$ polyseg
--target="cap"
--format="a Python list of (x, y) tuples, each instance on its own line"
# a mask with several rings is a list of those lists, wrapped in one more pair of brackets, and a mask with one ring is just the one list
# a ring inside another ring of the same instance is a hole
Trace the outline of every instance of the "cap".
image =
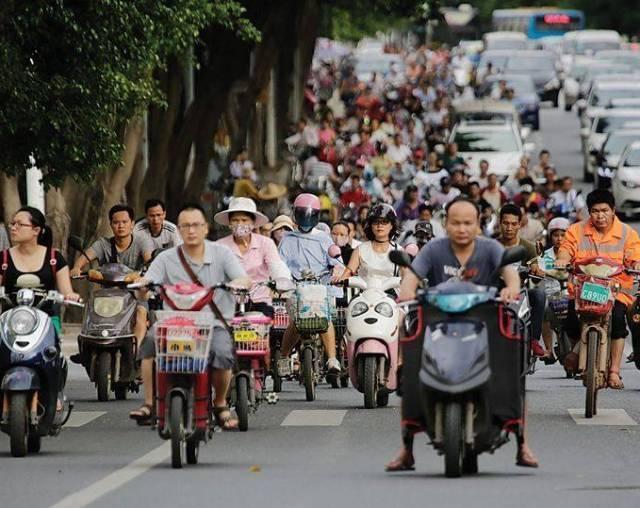
[(565, 231), (569, 228), (570, 224), (569, 220), (565, 218), (557, 217), (550, 221), (547, 228), (550, 233), (555, 230), (561, 230)]
[(531, 185), (527, 184), (521, 186), (520, 191), (522, 193), (532, 193), (533, 191), (533, 189)]

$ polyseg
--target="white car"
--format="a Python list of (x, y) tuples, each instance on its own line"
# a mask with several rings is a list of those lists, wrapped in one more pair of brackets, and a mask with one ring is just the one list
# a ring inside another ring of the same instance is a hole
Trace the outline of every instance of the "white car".
[(620, 158), (617, 169), (612, 181), (612, 191), (614, 195), (617, 209), (627, 217), (640, 213), (640, 142), (635, 142), (627, 146)]
[(623, 99), (635, 100), (640, 96), (640, 75), (633, 80), (620, 80), (612, 81), (608, 79), (599, 79), (594, 82), (588, 97), (585, 101), (578, 101), (578, 106), (580, 114), (580, 124), (584, 127), (590, 127), (594, 109), (605, 108), (614, 109), (627, 107), (632, 108), (638, 107), (633, 103), (618, 102)]
[(597, 113), (595, 114), (590, 128), (582, 128), (580, 132), (581, 136), (582, 146), (584, 161), (583, 168), (585, 181), (593, 181), (594, 172), (594, 168), (591, 162), (591, 153), (600, 151), (608, 133), (612, 131), (620, 129), (640, 121), (640, 109), (628, 108), (621, 108), (617, 109), (598, 109)]
[(521, 32), (509, 31), (497, 31), (495, 32), (488, 32), (484, 34), (483, 39), (485, 50), (525, 50), (528, 46), (528, 40), (525, 34)]
[(477, 173), (480, 160), (486, 159), (489, 163), (490, 171), (495, 172), (501, 181), (514, 174), (519, 165), (521, 158), (526, 154), (530, 154), (535, 148), (534, 143), (523, 143), (517, 124), (501, 122), (487, 123), (464, 122), (456, 125), (451, 133), (450, 142), (457, 143), (460, 156), (464, 158), (469, 168), (469, 173), (473, 176)]

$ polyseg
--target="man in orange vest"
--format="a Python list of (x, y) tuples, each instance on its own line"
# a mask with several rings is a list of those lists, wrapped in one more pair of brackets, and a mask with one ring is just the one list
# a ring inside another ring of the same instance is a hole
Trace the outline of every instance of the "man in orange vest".
[[(614, 196), (608, 190), (596, 189), (587, 196), (587, 207), (590, 217), (585, 221), (573, 224), (567, 231), (557, 256), (556, 265), (561, 267), (595, 257), (601, 257), (626, 266), (638, 269), (640, 265), (640, 238), (637, 232), (616, 217)], [(626, 316), (627, 310), (634, 300), (632, 290), (634, 279), (628, 274), (623, 272), (613, 278), (619, 283), (621, 288), (617, 295), (611, 318), (611, 361), (608, 379), (608, 386), (613, 389), (620, 389), (624, 387), (620, 374), (620, 366), (624, 349), (624, 340), (627, 335)], [(572, 300), (566, 325), (567, 334), (574, 340), (580, 339), (580, 326)], [(577, 366), (577, 355), (571, 352), (565, 360), (565, 367), (574, 370)]]

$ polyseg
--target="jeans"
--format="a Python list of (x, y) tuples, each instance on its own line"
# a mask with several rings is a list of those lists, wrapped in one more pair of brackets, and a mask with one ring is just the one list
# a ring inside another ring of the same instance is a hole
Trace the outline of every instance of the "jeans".
[(530, 289), (527, 291), (531, 309), (531, 320), (532, 340), (539, 341), (541, 337), (543, 320), (544, 320), (544, 315), (546, 303), (546, 298), (544, 288), (540, 287)]

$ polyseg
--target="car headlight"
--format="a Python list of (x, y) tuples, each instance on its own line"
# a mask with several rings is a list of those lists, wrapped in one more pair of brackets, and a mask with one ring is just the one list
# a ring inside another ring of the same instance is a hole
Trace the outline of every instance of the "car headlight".
[(388, 318), (392, 317), (393, 313), (393, 309), (390, 304), (389, 304), (385, 302), (381, 302), (374, 307), (374, 309), (376, 312), (384, 317)]
[(640, 183), (633, 182), (629, 181), (621, 180), (622, 185), (628, 188), (630, 188), (632, 189), (640, 187)]
[(357, 317), (367, 312), (369, 309), (368, 305), (363, 302), (357, 302), (354, 306), (351, 311), (351, 317)]
[(16, 335), (27, 335), (31, 333), (35, 330), (38, 321), (36, 315), (33, 311), (25, 309), (17, 309), (13, 311), (9, 320), (9, 326), (12, 332)]

